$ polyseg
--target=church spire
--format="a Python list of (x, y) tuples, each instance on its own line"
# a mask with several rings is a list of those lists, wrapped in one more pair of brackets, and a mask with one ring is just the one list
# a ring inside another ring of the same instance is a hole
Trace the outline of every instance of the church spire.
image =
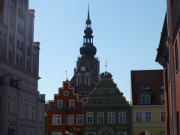
[(87, 26), (88, 24), (91, 25), (91, 22), (89, 12), (89, 2), (88, 5), (88, 14), (86, 22)]
[(84, 31), (84, 34), (86, 34), (82, 37), (84, 38), (83, 42), (83, 45), (80, 49), (80, 53), (82, 56), (83, 57), (94, 57), (94, 56), (96, 53), (96, 48), (93, 44), (93, 34), (92, 36), (93, 30), (91, 28), (91, 23), (89, 9), (89, 3), (88, 6), (88, 14), (86, 22), (86, 27)]

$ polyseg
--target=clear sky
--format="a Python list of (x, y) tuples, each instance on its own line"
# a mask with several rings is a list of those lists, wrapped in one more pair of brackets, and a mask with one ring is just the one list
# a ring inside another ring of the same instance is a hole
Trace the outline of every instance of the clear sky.
[(90, 17), (92, 22), (92, 26), (94, 39), (94, 44), (97, 49), (96, 57), (98, 57), (100, 61), (100, 72), (104, 72), (106, 59), (108, 63), (107, 71), (112, 73), (114, 81), (118, 87), (124, 94), (127, 100), (130, 101), (131, 93), (131, 78), (130, 76), (131, 70), (140, 70), (163, 69), (155, 60), (160, 39), (166, 8), (166, 0), (42, 0), (29, 0), (29, 8), (35, 9), (35, 18), (34, 41), (38, 41), (41, 43), (40, 48), (40, 62), (39, 75), (41, 78), (39, 81), (39, 90), (41, 94), (46, 94), (46, 100), (53, 100), (54, 94), (58, 93), (58, 88), (62, 86), (62, 82), (66, 80), (66, 75), (65, 71), (67, 70), (67, 75), (69, 80), (72, 78), (77, 59), (80, 56), (79, 49), (82, 46), (85, 24), (87, 18), (88, 4), (90, 4)]

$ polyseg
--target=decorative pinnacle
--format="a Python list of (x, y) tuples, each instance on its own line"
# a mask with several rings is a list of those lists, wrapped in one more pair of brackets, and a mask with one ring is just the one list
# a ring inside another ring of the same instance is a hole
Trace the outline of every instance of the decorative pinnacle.
[(107, 58), (105, 63), (106, 73), (107, 71)]
[(88, 5), (88, 20), (90, 20), (89, 11), (89, 2)]

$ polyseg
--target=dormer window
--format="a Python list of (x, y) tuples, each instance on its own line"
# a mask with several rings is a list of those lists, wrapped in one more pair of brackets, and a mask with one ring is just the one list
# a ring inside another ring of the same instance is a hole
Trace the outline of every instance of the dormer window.
[(150, 104), (151, 100), (150, 99), (151, 96), (149, 95), (141, 95), (141, 104)]
[(142, 85), (141, 88), (141, 90), (150, 90), (150, 86), (146, 85)]

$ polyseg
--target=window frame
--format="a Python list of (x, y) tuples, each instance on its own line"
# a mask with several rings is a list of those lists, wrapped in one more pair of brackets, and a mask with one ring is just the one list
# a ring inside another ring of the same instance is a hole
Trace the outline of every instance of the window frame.
[(67, 124), (70, 125), (74, 125), (74, 115), (73, 114), (69, 114), (68, 116), (67, 114)]
[[(165, 122), (165, 111), (162, 111), (160, 112), (160, 122)], [(162, 115), (162, 113), (164, 114)], [(164, 115), (164, 116), (163, 116)]]
[[(74, 99), (70, 99), (69, 102), (69, 108), (73, 107), (74, 109), (75, 105), (75, 100)], [(71, 103), (73, 100), (73, 106)]]
[(96, 133), (94, 132), (86, 132), (86, 135), (96, 135)]
[(94, 123), (93, 118), (93, 112), (86, 112), (86, 123), (89, 124), (93, 124)]
[(108, 112), (108, 123), (110, 124), (114, 124), (115, 122), (115, 112)]
[(57, 132), (52, 132), (52, 135), (62, 135), (62, 132), (61, 132), (55, 131)]
[[(144, 122), (149, 123), (153, 122), (152, 121), (152, 112), (150, 111), (145, 111), (144, 114)], [(150, 113), (150, 116), (149, 114), (147, 115), (146, 113)], [(148, 118), (148, 119), (147, 120), (147, 118)]]
[[(52, 116), (52, 125), (60, 125), (61, 123), (61, 115), (57, 114), (53, 115)], [(58, 117), (60, 118), (55, 118)], [(59, 120), (59, 121), (58, 122), (58, 120)]]
[(127, 131), (119, 131), (115, 134), (118, 135), (127, 135)]
[[(138, 123), (142, 123), (143, 121), (143, 112), (141, 111), (136, 111), (135, 114), (135, 122)], [(141, 115), (137, 115), (137, 113), (141, 113)], [(137, 120), (137, 116), (139, 119), (140, 120)]]
[[(125, 111), (121, 111), (119, 112), (119, 123), (126, 123), (126, 112)], [(121, 119), (121, 118), (123, 118)], [(122, 121), (121, 120), (122, 120)]]
[[(63, 108), (63, 100), (57, 100), (57, 108), (59, 109)], [(60, 104), (59, 103), (61, 103), (61, 107)]]
[[(151, 95), (141, 95), (141, 104), (146, 104), (150, 104), (151, 102)], [(144, 98), (144, 103), (143, 102), (143, 96)], [(149, 103), (148, 101), (147, 96), (149, 99)]]
[[(83, 114), (80, 114), (76, 115), (76, 124), (79, 125), (83, 125)], [(81, 116), (81, 118), (78, 117)], [(82, 122), (79, 122), (80, 121)]]
[[(104, 112), (97, 112), (97, 124), (104, 124)], [(100, 114), (100, 115), (99, 116), (99, 114)]]

